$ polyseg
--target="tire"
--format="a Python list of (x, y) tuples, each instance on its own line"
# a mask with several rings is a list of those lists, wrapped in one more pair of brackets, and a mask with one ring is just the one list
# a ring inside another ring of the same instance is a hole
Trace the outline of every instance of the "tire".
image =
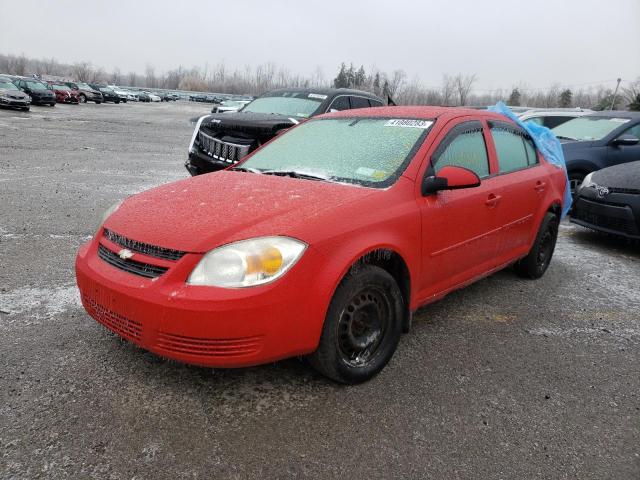
[(575, 192), (582, 182), (586, 176), (586, 173), (581, 172), (569, 172), (568, 176), (572, 197), (575, 198)]
[(23, 111), (27, 112), (30, 111), (30, 107), (23, 107), (22, 110)]
[(56, 105), (56, 103), (50, 103), (51, 108), (52, 107), (55, 107)]
[(402, 294), (394, 278), (387, 272), (379, 267), (371, 265), (355, 265), (341, 282), (333, 296), (325, 319), (318, 349), (308, 357), (309, 363), (319, 372), (329, 378), (341, 383), (354, 384), (369, 380), (383, 369), (393, 356), (401, 336), (403, 320), (403, 301)]
[(82, 93), (79, 97), (80, 104), (81, 103), (86, 103), (87, 101), (86, 96), (83, 94)]
[(97, 101), (95, 101), (95, 104), (98, 105), (102, 103), (103, 102)]
[(556, 243), (558, 234), (559, 220), (557, 215), (551, 212), (547, 212), (542, 222), (533, 245), (528, 255), (517, 262), (514, 267), (517, 274), (522, 277), (532, 279), (537, 279), (543, 276), (547, 269), (552, 258)]

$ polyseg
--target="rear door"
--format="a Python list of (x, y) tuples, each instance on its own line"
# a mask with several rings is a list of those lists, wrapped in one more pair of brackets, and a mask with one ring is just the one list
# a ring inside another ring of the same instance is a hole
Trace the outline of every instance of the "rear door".
[(443, 191), (419, 199), (422, 219), (422, 272), (419, 296), (423, 299), (444, 292), (489, 270), (495, 263), (497, 232), (499, 228), (498, 217), (502, 201), (502, 193), (498, 182), (493, 175), (486, 139), (486, 131), (480, 121), (464, 117), (448, 123), (446, 133), (439, 135), (441, 139), (430, 158), (431, 164), (425, 172), (426, 176), (435, 174), (445, 166), (452, 165), (467, 168), (475, 172), (481, 179), (481, 186), (473, 188)]
[(539, 161), (536, 149), (529, 135), (519, 127), (511, 123), (498, 121), (488, 121), (492, 142), (498, 162), (498, 174), (495, 179), (503, 194), (503, 202), (500, 214), (501, 231), (498, 236), (497, 251), (501, 263), (507, 262), (511, 258), (517, 256), (528, 250), (536, 229), (535, 221), (548, 187), (546, 177), (546, 171)]

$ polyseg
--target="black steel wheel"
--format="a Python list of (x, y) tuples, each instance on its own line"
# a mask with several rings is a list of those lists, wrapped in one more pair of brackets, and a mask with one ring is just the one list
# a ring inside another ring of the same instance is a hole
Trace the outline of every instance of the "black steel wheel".
[(338, 382), (351, 384), (366, 381), (374, 376), (388, 363), (396, 349), (402, 331), (404, 306), (403, 296), (394, 278), (382, 268), (371, 265), (356, 265), (345, 277), (337, 288), (328, 310), (325, 320), (318, 349), (309, 358), (311, 365), (322, 374)]
[(543, 276), (550, 264), (554, 252), (558, 234), (559, 224), (559, 219), (556, 214), (549, 212), (545, 215), (533, 245), (527, 256), (518, 261), (515, 265), (515, 269), (518, 274), (523, 277), (533, 279), (537, 279)]

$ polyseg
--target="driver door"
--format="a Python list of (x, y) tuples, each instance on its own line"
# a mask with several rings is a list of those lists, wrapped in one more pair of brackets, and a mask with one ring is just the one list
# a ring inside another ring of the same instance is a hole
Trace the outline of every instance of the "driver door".
[(444, 190), (419, 199), (422, 221), (422, 259), (420, 296), (424, 299), (447, 291), (476, 277), (496, 266), (498, 235), (501, 225), (500, 218), (502, 189), (492, 175), (496, 163), (491, 161), (486, 139), (488, 133), (483, 123), (477, 120), (454, 120), (432, 155), (425, 175), (434, 175), (445, 166), (459, 166), (474, 171), (481, 179), (481, 186), (456, 190)]

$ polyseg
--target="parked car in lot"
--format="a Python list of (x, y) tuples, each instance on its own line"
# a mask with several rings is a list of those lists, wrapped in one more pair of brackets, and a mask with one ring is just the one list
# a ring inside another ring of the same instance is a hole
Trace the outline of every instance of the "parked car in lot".
[(158, 95), (154, 93), (150, 92), (143, 92), (150, 98), (148, 99), (152, 102), (161, 102), (161, 97)]
[(556, 127), (574, 118), (576, 118), (593, 113), (594, 113), (591, 109), (574, 108), (552, 108), (548, 109), (530, 109), (523, 112), (517, 113), (520, 120), (533, 122), (551, 129)]
[(244, 106), (240, 111), (233, 113), (217, 113), (202, 117), (197, 122), (188, 150), (188, 158), (185, 165), (191, 176), (223, 169), (238, 162), (246, 155), (285, 130), (309, 118), (326, 112), (382, 106), (383, 102), (380, 98), (367, 92), (345, 89), (280, 89), (268, 92)]
[(575, 202), (571, 215), (572, 222), (597, 231), (633, 239), (640, 240), (640, 160), (621, 164), (593, 172), (587, 175), (577, 190)]
[(571, 120), (551, 130), (563, 144), (563, 150), (569, 176), (572, 193), (574, 193), (587, 174), (600, 169), (622, 163), (640, 160), (640, 112), (614, 111), (603, 111)]
[(14, 80), (14, 84), (23, 92), (30, 96), (32, 104), (37, 105), (45, 105), (56, 106), (56, 95), (46, 84), (38, 80), (19, 77)]
[(216, 113), (236, 112), (252, 101), (250, 100), (225, 100), (220, 103), (213, 106), (211, 112)]
[(103, 97), (101, 93), (86, 83), (82, 82), (74, 83), (76, 82), (66, 82), (66, 86), (67, 85), (77, 92), (79, 98), (81, 103), (85, 103), (90, 101), (100, 105), (103, 101)]
[(56, 97), (56, 103), (79, 104), (79, 98), (78, 94), (65, 84), (52, 82), (47, 82), (48, 88), (54, 92)]
[(0, 76), (0, 107), (17, 108), (25, 111), (29, 111), (31, 102), (31, 97), (27, 94), (21, 91), (13, 82), (9, 77)]
[[(308, 354), (311, 365), (338, 382), (353, 383), (367, 380), (381, 370), (391, 358), (416, 309), (474, 281), (510, 265), (523, 277), (538, 278), (544, 274), (553, 255), (566, 181), (564, 170), (547, 162), (536, 149), (527, 133), (506, 117), (493, 112), (441, 107), (397, 107), (344, 111), (309, 120), (283, 134), (227, 170), (171, 183), (130, 197), (110, 209), (92, 240), (80, 247), (76, 261), (76, 276), (84, 307), (92, 317), (126, 339), (164, 357), (204, 366), (240, 367)], [(307, 94), (289, 110), (312, 115), (318, 107), (306, 103)]]
[(134, 91), (133, 93), (136, 97), (138, 102), (151, 102), (151, 98), (150, 97), (146, 92), (138, 91)]
[(102, 95), (104, 103), (111, 102), (117, 104), (121, 103), (121, 96), (118, 94), (111, 88), (104, 85), (93, 84), (89, 84), (94, 90), (99, 91)]

